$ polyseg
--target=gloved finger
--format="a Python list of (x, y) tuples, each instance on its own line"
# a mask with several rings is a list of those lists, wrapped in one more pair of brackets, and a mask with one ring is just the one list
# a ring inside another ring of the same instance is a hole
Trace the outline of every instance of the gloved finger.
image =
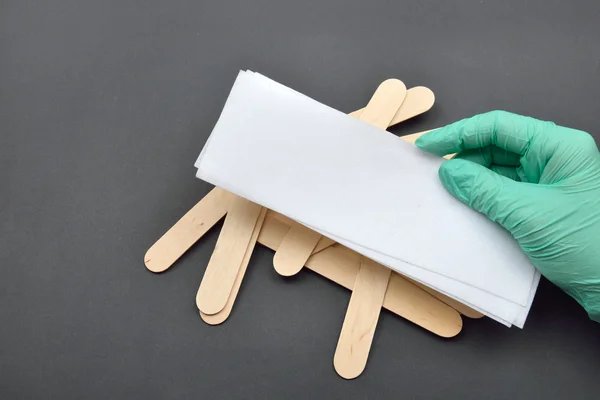
[(485, 146), (486, 147), (465, 150), (457, 154), (454, 158), (458, 158), (468, 160), (488, 167), (494, 164), (499, 165), (516, 166), (520, 165), (520, 155), (505, 150), (493, 145)]
[(469, 161), (458, 159), (453, 159), (442, 164), (439, 170), (439, 177), (444, 187), (455, 197), (472, 208), (488, 216), (491, 220), (499, 223), (507, 229), (513, 228), (513, 223), (510, 219), (514, 210), (519, 209), (520, 198), (527, 193), (522, 193), (526, 188), (523, 184), (499, 174), (483, 166)]
[(489, 169), (494, 172), (498, 174), (508, 178), (515, 181), (519, 182), (521, 181), (521, 177), (519, 175), (517, 171), (517, 167), (513, 166), (498, 165), (494, 164), (490, 166), (489, 165)]
[[(472, 149), (470, 150), (466, 150), (455, 155), (452, 159), (459, 159), (473, 162), (488, 168), (497, 173), (518, 182), (523, 181), (523, 180), (519, 174), (520, 169), (522, 172), (522, 167), (518, 163), (514, 165), (507, 165), (497, 164), (490, 160), (490, 158), (481, 154), (480, 149)], [(511, 162), (510, 158), (505, 159), (500, 158), (501, 161)], [(507, 153), (511, 155), (515, 153)]]
[(459, 121), (442, 128), (427, 133), (416, 140), (415, 144), (425, 151), (441, 156), (466, 150), (494, 145), (510, 152), (521, 155), (525, 154), (535, 136), (554, 124), (550, 122), (543, 121), (502, 111), (493, 111)]

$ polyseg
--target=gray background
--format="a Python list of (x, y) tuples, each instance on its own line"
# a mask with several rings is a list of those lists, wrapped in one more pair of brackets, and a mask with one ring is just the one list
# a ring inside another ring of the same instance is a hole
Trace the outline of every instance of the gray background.
[(445, 341), (387, 312), (382, 314), (366, 372), (357, 380), (344, 382), (333, 370), (332, 359), (350, 292), (308, 271), (291, 280), (279, 278), (272, 268), (272, 251), (257, 248), (231, 318), (220, 327), (205, 326), (196, 312), (194, 297), (219, 231), (215, 228), (168, 272), (157, 276), (145, 270), (142, 260), (146, 249), (211, 188), (195, 178), (192, 165), (213, 126), (239, 68), (256, 70), (339, 110), (350, 111), (362, 107), (378, 84), (388, 77), (399, 77), (409, 86), (426, 85), (436, 93), (437, 103), (429, 113), (393, 130), (398, 134), (413, 133), (492, 109), (505, 109), (588, 131), (600, 139), (600, 2), (596, 1), (340, 1), (242, 1), (5, 1), (0, 5), (0, 399), (17, 398), (211, 398), (291, 398), (597, 398), (600, 391), (600, 324), (591, 322), (574, 301), (544, 279), (524, 330), (508, 329), (489, 320), (465, 320), (464, 329), (457, 338)]

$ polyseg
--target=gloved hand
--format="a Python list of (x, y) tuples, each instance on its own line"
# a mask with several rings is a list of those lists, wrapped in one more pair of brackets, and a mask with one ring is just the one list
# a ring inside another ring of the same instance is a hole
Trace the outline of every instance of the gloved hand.
[(553, 123), (500, 111), (494, 111), (454, 123), (423, 135), (414, 143), (425, 151), (441, 156), (458, 152), (454, 158), (444, 163), (438, 172), (443, 186), (456, 198), (500, 224), (511, 233), (535, 266), (546, 277), (579, 302), (593, 320), (600, 322), (600, 152), (592, 137), (585, 132), (558, 126)]

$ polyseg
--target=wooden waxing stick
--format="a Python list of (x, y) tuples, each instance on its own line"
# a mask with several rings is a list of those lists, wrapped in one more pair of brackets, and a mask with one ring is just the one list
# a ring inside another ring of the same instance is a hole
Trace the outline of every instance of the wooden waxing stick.
[(363, 256), (357, 276), (341, 331), (334, 357), (334, 368), (339, 375), (346, 379), (353, 379), (359, 376), (365, 368), (374, 335), (390, 278), (391, 270), (380, 265), (367, 258)]
[[(361, 257), (360, 267), (358, 271), (334, 356), (334, 367), (338, 374), (346, 379), (352, 379), (360, 375), (365, 368), (377, 324), (386, 293), (391, 274), (391, 270), (365, 257)], [(396, 80), (387, 80), (381, 84), (366, 107), (360, 115), (360, 119), (381, 129), (386, 129), (396, 113), (400, 109), (406, 93), (404, 84)]]
[(190, 210), (151, 247), (146, 253), (144, 257), (144, 262), (148, 270), (156, 273), (165, 271), (201, 237), (217, 223), (220, 219), (224, 217), (228, 210), (230, 201), (233, 195), (225, 190), (215, 187), (198, 203)]
[(235, 281), (251, 241), (253, 232), (260, 214), (263, 207), (236, 195), (232, 200), (215, 248), (211, 256), (197, 294), (196, 301), (198, 308), (204, 313), (210, 315), (215, 314), (224, 309), (235, 285)]
[[(426, 112), (432, 107), (435, 101), (435, 97), (433, 92), (428, 87), (418, 86), (407, 90), (405, 99), (400, 108), (394, 116), (388, 126), (392, 126)], [(348, 115), (359, 118), (364, 109), (356, 110)]]
[[(317, 253), (334, 244), (336, 242), (300, 224), (296, 223), (292, 227), (276, 253), (273, 261), (275, 270), (282, 276), (291, 276), (297, 274), (302, 268), (311, 254)], [(389, 124), (390, 126), (408, 119), (420, 114), (430, 109), (434, 103), (435, 99), (433, 92), (427, 88), (421, 86), (409, 89), (405, 93), (405, 98), (400, 107), (394, 115), (392, 120)], [(348, 114), (359, 119), (365, 109), (364, 108)], [(387, 125), (383, 129), (387, 129)]]
[(211, 325), (215, 325), (223, 323), (229, 316), (232, 310), (236, 298), (240, 288), (256, 242), (260, 232), (261, 232), (267, 211), (267, 209), (263, 207), (260, 213), (251, 236), (250, 243), (247, 248), (232, 289), (225, 306), (222, 310), (215, 314), (210, 315), (199, 311), (202, 319), (207, 323)]

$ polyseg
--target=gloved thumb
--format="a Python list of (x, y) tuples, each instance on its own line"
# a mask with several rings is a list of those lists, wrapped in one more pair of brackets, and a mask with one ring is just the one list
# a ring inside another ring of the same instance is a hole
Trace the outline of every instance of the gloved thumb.
[(477, 163), (461, 159), (453, 159), (442, 164), (439, 170), (439, 176), (442, 184), (452, 195), (475, 210), (484, 214), (493, 221), (497, 222), (510, 231), (516, 224), (512, 219), (516, 218), (514, 211), (521, 209), (520, 200), (523, 194), (518, 192), (528, 189), (520, 183), (499, 174)]

